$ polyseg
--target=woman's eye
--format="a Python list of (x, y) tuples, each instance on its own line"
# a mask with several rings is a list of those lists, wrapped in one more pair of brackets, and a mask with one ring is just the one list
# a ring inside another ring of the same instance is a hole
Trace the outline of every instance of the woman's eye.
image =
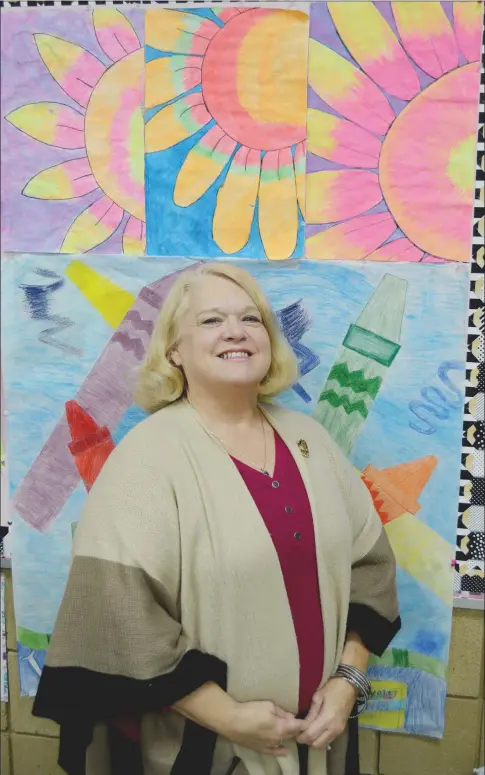
[(262, 322), (261, 321), (258, 317), (250, 315), (243, 318), (244, 322), (247, 322), (260, 324)]
[(219, 318), (212, 317), (204, 320), (202, 322), (203, 325), (212, 325), (217, 324), (221, 322)]

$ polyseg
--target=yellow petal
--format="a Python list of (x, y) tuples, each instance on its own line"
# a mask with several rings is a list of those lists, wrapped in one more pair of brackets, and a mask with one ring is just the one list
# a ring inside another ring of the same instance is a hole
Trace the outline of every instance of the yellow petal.
[(83, 48), (60, 38), (50, 35), (41, 33), (33, 35), (42, 60), (53, 77), (70, 97), (83, 107), (87, 106), (93, 89), (107, 68), (103, 63)]
[(271, 260), (282, 260), (290, 258), (296, 248), (298, 232), (298, 213), (296, 183), (291, 150), (267, 152), (263, 158), (259, 196), (259, 230), (267, 258)]
[(208, 19), (192, 13), (168, 9), (149, 9), (145, 15), (145, 44), (163, 52), (182, 53), (203, 56), (211, 39), (220, 29), (219, 25)]
[(228, 137), (218, 126), (214, 126), (203, 136), (189, 152), (178, 175), (174, 192), (174, 203), (182, 207), (186, 207), (194, 203), (205, 193), (218, 177), (228, 162), (236, 146), (236, 142)]
[(61, 253), (76, 254), (86, 252), (106, 241), (117, 229), (123, 217), (123, 210), (116, 205), (109, 197), (105, 196), (84, 210), (73, 222), (66, 235), (60, 250)]
[(132, 25), (126, 16), (117, 9), (112, 7), (98, 7), (94, 8), (92, 17), (97, 39), (102, 49), (114, 63), (129, 54), (140, 48), (140, 43), (136, 33)]
[(254, 215), (255, 206), (259, 185), (261, 164), (259, 151), (242, 146), (237, 152), (234, 157), (225, 180), (218, 193), (216, 207), (213, 220), (213, 236), (216, 243), (224, 252), (230, 254), (241, 250), (248, 242)]
[(174, 55), (155, 59), (145, 63), (145, 108), (149, 109), (170, 101), (190, 90), (201, 82), (201, 67), (202, 61), (200, 57), (193, 57), (182, 55)]
[(204, 126), (211, 121), (211, 117), (206, 108), (201, 93), (195, 92), (179, 99), (163, 108), (150, 119), (145, 126), (145, 152), (150, 153), (168, 149), (198, 132)]
[(58, 103), (40, 102), (23, 106), (9, 113), (6, 118), (10, 123), (29, 136), (46, 144), (67, 149), (77, 149), (84, 148), (84, 117), (72, 108)]
[(84, 158), (68, 161), (42, 171), (33, 177), (24, 188), (22, 193), (26, 196), (34, 198), (50, 200), (65, 200), (82, 196), (98, 188), (98, 183), (92, 174), (88, 159)]

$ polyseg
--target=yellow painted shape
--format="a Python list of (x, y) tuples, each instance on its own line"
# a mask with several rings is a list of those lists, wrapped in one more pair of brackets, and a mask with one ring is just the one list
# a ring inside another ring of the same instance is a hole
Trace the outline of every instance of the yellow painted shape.
[(405, 34), (417, 39), (426, 39), (430, 36), (437, 35), (450, 32), (450, 25), (441, 4), (437, 2), (423, 2), (404, 0), (400, 0), (392, 3), (393, 14), (401, 35)]
[(123, 236), (122, 242), (123, 252), (125, 255), (142, 256), (145, 254), (146, 246), (146, 239), (140, 239), (130, 236)]
[(148, 153), (156, 152), (168, 149), (191, 136), (201, 129), (211, 119), (208, 114), (204, 123), (198, 123), (191, 118), (189, 109), (185, 108), (183, 120), (180, 116), (180, 107), (177, 101), (164, 107), (148, 120), (145, 126), (145, 152)]
[(5, 118), (13, 125), (29, 136), (47, 144), (55, 144), (60, 106), (66, 110), (66, 108), (55, 103), (42, 102), (25, 105), (9, 113)]
[(469, 32), (474, 32), (477, 28), (481, 29), (483, 22), (483, 3), (478, 1), (476, 2), (470, 2), (462, 0), (456, 0), (453, 4), (453, 16), (455, 23), (458, 22)]
[(145, 109), (150, 109), (174, 99), (184, 93), (186, 90), (183, 85), (182, 78), (177, 79), (174, 77), (173, 60), (177, 55), (173, 57), (162, 57), (145, 63)]
[(22, 193), (26, 196), (34, 198), (49, 200), (63, 200), (70, 199), (73, 195), (73, 189), (72, 182), (61, 164), (40, 172), (29, 181), (25, 187)]
[(407, 685), (401, 682), (391, 681), (371, 680), (371, 701), (379, 701), (379, 697), (382, 696), (382, 702), (385, 703), (387, 698), (391, 701), (401, 701), (403, 705), (402, 709), (394, 710), (378, 710), (374, 711), (370, 710), (362, 714), (359, 719), (360, 723), (365, 726), (375, 726), (382, 729), (395, 730), (404, 728), (405, 718), (405, 707), (407, 700)]
[(67, 267), (65, 271), (66, 276), (75, 284), (78, 289), (89, 302), (101, 315), (106, 322), (113, 328), (117, 328), (135, 301), (136, 297), (79, 260), (73, 260)]
[(187, 207), (195, 202), (203, 196), (222, 171), (227, 163), (227, 155), (203, 155), (196, 145), (188, 154), (177, 177), (173, 198), (175, 204), (181, 207)]
[(325, 157), (330, 152), (334, 150), (336, 142), (332, 134), (338, 126), (338, 119), (334, 116), (315, 109), (309, 108), (307, 115), (307, 138), (308, 150), (312, 153)]
[(110, 237), (115, 229), (108, 227), (102, 220), (96, 220), (92, 212), (87, 208), (74, 220), (67, 232), (64, 239), (59, 252), (65, 254), (75, 254), (88, 252), (96, 245), (101, 244)]
[(259, 193), (259, 230), (268, 260), (284, 260), (290, 257), (295, 249), (297, 240), (298, 220), (296, 183), (294, 175), (285, 177), (279, 180), (261, 181)]
[[(242, 66), (238, 67), (237, 76), (237, 90), (241, 105), (254, 120), (260, 123), (283, 124), (305, 127), (307, 96), (307, 49), (309, 18), (307, 14), (299, 11), (280, 11), (263, 16), (248, 32), (241, 43), (238, 55), (238, 59)], [(259, 72), (259, 83), (254, 84), (254, 75)]]
[[(176, 53), (192, 53), (193, 43), (193, 35), (188, 33), (195, 33), (204, 21), (206, 30), (213, 24), (215, 34), (219, 28), (215, 23), (203, 19), (199, 16), (181, 11), (165, 9), (150, 9), (145, 14), (145, 44), (161, 51)], [(207, 31), (203, 36), (207, 37)]]
[(85, 49), (77, 45), (63, 39), (44, 33), (37, 33), (34, 37), (39, 53), (45, 65), (55, 80), (62, 84), (64, 78), (74, 66), (82, 55), (87, 56)]
[(301, 213), (304, 219), (306, 216), (306, 186), (307, 182), (306, 171), (298, 172), (295, 171), (295, 178), (296, 184), (297, 198)]
[(473, 134), (464, 140), (451, 150), (446, 172), (447, 175), (457, 189), (466, 197), (470, 197), (473, 193), (475, 186), (475, 164), (470, 164), (470, 160), (476, 158), (476, 136)]
[(123, 30), (129, 33), (129, 35), (138, 37), (132, 25), (126, 16), (117, 9), (112, 7), (101, 7), (99, 6), (94, 8), (92, 16), (93, 24), (95, 30), (101, 30), (105, 28), (113, 27), (115, 31)]
[(217, 201), (213, 221), (213, 236), (215, 243), (227, 254), (235, 253), (247, 244), (250, 234), (254, 213), (255, 204), (258, 192), (260, 175), (260, 165), (252, 165), (244, 171), (240, 169), (235, 172), (235, 166), (233, 162), (223, 184), (217, 193)]
[(455, 547), (446, 541), (436, 532), (414, 515), (406, 513), (386, 524), (385, 529), (391, 543), (398, 564), (412, 576), (422, 583), (448, 605), (452, 605), (453, 593), (453, 570), (451, 563), (454, 555)]
[(308, 76), (309, 83), (319, 96), (328, 100), (329, 98), (341, 100), (352, 95), (353, 91), (358, 90), (364, 76), (347, 60), (332, 50), (317, 41), (310, 39), (309, 43), (310, 61)]
[(393, 32), (382, 15), (372, 2), (328, 2), (328, 8), (340, 36), (356, 61), (365, 66), (365, 62), (379, 60), (385, 67), (385, 60), (392, 60), (399, 48), (398, 42)]

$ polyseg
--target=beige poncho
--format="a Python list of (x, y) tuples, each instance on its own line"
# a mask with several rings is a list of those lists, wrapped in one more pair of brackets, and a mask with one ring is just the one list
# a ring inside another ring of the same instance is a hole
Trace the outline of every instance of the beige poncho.
[[(172, 704), (209, 680), (218, 682), (237, 701), (270, 700), (290, 712), (298, 712), (299, 658), (295, 633), (281, 569), (271, 537), (231, 458), (205, 431), (189, 404), (182, 400), (152, 415), (130, 432), (109, 457), (90, 493), (75, 535), (72, 564), (33, 712), (54, 719), (61, 725), (60, 765), (72, 775), (225, 775), (235, 757), (241, 758), (234, 775), (299, 775), (297, 745), (289, 744), (290, 755), (283, 759), (265, 756), (226, 741), (170, 710)], [(370, 649), (381, 654), (399, 627), (393, 554), (364, 483), (319, 424), (306, 416), (269, 404), (264, 412), (293, 455), (307, 489), (313, 515), (325, 637), (323, 685), (338, 666), (348, 628), (359, 632)], [(308, 775), (348, 775), (345, 771), (346, 735), (328, 751), (309, 750)], [(141, 746), (113, 730), (111, 721), (121, 716), (138, 716), (141, 724)], [(306, 441), (308, 456), (303, 455), (297, 442)]]

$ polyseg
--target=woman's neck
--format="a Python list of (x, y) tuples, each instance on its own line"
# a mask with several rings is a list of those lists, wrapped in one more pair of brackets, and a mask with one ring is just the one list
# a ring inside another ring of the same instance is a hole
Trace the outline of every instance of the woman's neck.
[(195, 410), (211, 427), (215, 425), (222, 426), (237, 426), (241, 427), (253, 425), (256, 419), (260, 423), (260, 415), (258, 407), (258, 396), (256, 391), (249, 391), (245, 389), (225, 389), (222, 393), (200, 389), (189, 389), (187, 399)]

